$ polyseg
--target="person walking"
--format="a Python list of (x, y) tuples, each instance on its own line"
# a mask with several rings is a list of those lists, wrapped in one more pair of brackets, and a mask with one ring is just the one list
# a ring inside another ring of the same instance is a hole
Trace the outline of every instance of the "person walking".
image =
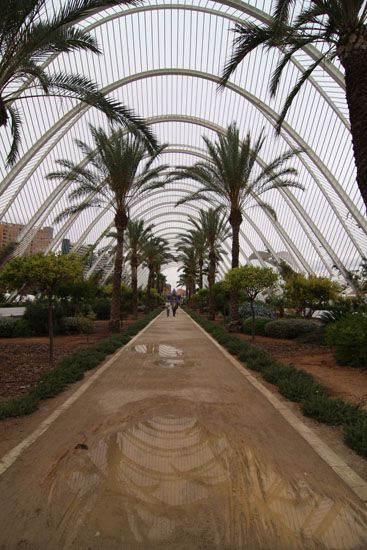
[(169, 316), (169, 314), (171, 305), (169, 301), (168, 302), (168, 298), (166, 298), (165, 306), (167, 315), (168, 318)]

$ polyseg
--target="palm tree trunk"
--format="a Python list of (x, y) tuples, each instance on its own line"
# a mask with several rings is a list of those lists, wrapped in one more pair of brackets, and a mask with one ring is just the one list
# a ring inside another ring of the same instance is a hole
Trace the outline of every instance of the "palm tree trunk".
[(209, 273), (208, 277), (209, 295), (209, 311), (208, 320), (215, 320), (215, 307), (213, 287), (215, 283), (216, 260), (215, 252), (212, 249), (209, 254)]
[(120, 331), (121, 303), (121, 281), (122, 275), (123, 253), (123, 244), (124, 232), (126, 228), (128, 220), (125, 212), (118, 212), (115, 217), (115, 224), (117, 232), (117, 241), (115, 258), (113, 280), (113, 286), (111, 302), (111, 311), (109, 325), (109, 331)]
[[(357, 183), (363, 199), (366, 208), (367, 210), (367, 142), (366, 138), (367, 118), (367, 82), (366, 59), (366, 49), (358, 48), (354, 48), (348, 55), (340, 56), (341, 61), (345, 70), (346, 98), (348, 104), (350, 119), (352, 140), (355, 160), (357, 171)], [(367, 36), (361, 45), (367, 48)]]
[(147, 308), (150, 309), (151, 309), (151, 289), (153, 285), (154, 277), (154, 267), (149, 267), (149, 272), (147, 286), (146, 301), (147, 299)]
[(202, 255), (199, 260), (199, 289), (201, 290), (203, 287), (203, 260)]
[[(240, 211), (236, 210), (232, 210), (229, 219), (231, 225), (232, 231), (232, 269), (238, 267), (239, 267), (239, 233), (240, 227), (242, 220), (242, 215)], [(239, 296), (237, 290), (232, 290), (230, 293), (230, 324), (229, 326), (230, 330), (237, 331), (239, 328), (239, 319), (238, 308)]]
[(132, 254), (131, 259), (131, 274), (132, 298), (132, 302), (133, 318), (137, 320), (137, 312), (138, 314), (137, 308), (138, 302), (137, 289), (138, 285), (137, 276), (137, 268), (138, 270), (137, 263), (137, 259), (135, 254)]

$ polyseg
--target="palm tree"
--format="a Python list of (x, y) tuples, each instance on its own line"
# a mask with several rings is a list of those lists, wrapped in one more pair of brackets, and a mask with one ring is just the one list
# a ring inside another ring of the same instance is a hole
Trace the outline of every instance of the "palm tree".
[(296, 15), (292, 16), (292, 7), (296, 4), (296, 0), (276, 0), (272, 20), (267, 24), (259, 26), (248, 21), (237, 23), (234, 30), (237, 36), (234, 41), (234, 52), (224, 68), (221, 84), (225, 85), (231, 75), (244, 58), (259, 46), (264, 46), (269, 49), (275, 47), (280, 48), (282, 55), (273, 74), (270, 84), (271, 95), (276, 95), (282, 73), (293, 55), (306, 46), (312, 44), (319, 48), (319, 55), (302, 74), (290, 93), (285, 102), (278, 120), (278, 131), (294, 99), (303, 85), (312, 74), (315, 69), (327, 59), (338, 58), (345, 71), (346, 97), (349, 110), (352, 137), (357, 173), (357, 182), (366, 207), (367, 203), (367, 140), (365, 130), (367, 126), (367, 73), (366, 69), (367, 55), (367, 5), (365, 0), (311, 0), (303, 5)]
[[(232, 229), (232, 268), (239, 267), (239, 232), (243, 217), (243, 211), (254, 202), (275, 216), (274, 210), (262, 199), (262, 195), (268, 191), (286, 187), (304, 188), (291, 178), (297, 174), (294, 168), (286, 166), (286, 162), (295, 154), (292, 150), (277, 157), (255, 173), (254, 169), (258, 161), (265, 139), (262, 131), (253, 146), (249, 132), (245, 140), (241, 140), (235, 122), (228, 127), (225, 135), (217, 134), (217, 141), (213, 142), (209, 138), (203, 137), (206, 147), (209, 160), (198, 162), (192, 166), (180, 168), (173, 173), (171, 180), (191, 179), (201, 185), (200, 189), (178, 201), (176, 205), (198, 199), (214, 202), (216, 197), (229, 214), (228, 219)], [(234, 325), (238, 320), (238, 293), (231, 292), (231, 319)]]
[(133, 317), (137, 319), (138, 291), (138, 268), (142, 261), (142, 253), (146, 242), (151, 235), (153, 225), (146, 226), (144, 220), (129, 220), (126, 233), (126, 242), (128, 251), (127, 258), (130, 262), (131, 270), (131, 285), (133, 293), (132, 301)]
[[(95, 39), (91, 34), (76, 26), (79, 20), (90, 15), (91, 11), (122, 4), (134, 4), (136, 0), (64, 0), (60, 8), (51, 12), (52, 7), (44, 0), (0, 0), (1, 13), (0, 24), (0, 127), (10, 127), (12, 138), (12, 144), (7, 156), (7, 163), (12, 166), (17, 159), (21, 137), (20, 130), (22, 123), (21, 111), (15, 103), (41, 96), (54, 96), (79, 100), (99, 109), (105, 113), (110, 120), (126, 125), (130, 131), (144, 137), (153, 148), (157, 145), (155, 139), (142, 120), (134, 115), (132, 111), (114, 100), (106, 98), (98, 89), (98, 85), (83, 75), (66, 72), (51, 72), (46, 69), (47, 61), (53, 54), (87, 50), (97, 54), (102, 53)], [(20, 85), (15, 88), (14, 84)]]
[(179, 252), (177, 259), (182, 264), (178, 270), (183, 272), (185, 282), (187, 290), (187, 299), (190, 304), (190, 302), (192, 297), (195, 292), (195, 282), (197, 278), (198, 272), (198, 255), (196, 250), (194, 246), (185, 246), (181, 244), (178, 246)]
[(142, 253), (144, 260), (143, 265), (148, 269), (147, 296), (147, 304), (148, 308), (151, 308), (151, 293), (154, 283), (155, 273), (160, 272), (161, 266), (173, 259), (173, 257), (169, 251), (169, 244), (167, 240), (160, 237), (151, 237), (144, 244)]
[(200, 230), (204, 236), (209, 259), (208, 272), (209, 302), (209, 313), (208, 318), (213, 321), (215, 317), (215, 309), (213, 289), (218, 264), (223, 254), (222, 243), (229, 237), (230, 232), (225, 214), (221, 214), (222, 207), (217, 207), (206, 210), (200, 209), (198, 219), (189, 216), (189, 220), (198, 231)]
[(120, 326), (121, 286), (124, 233), (128, 225), (130, 208), (135, 201), (149, 191), (164, 186), (165, 182), (160, 178), (168, 166), (162, 165), (152, 167), (153, 163), (165, 147), (160, 147), (144, 161), (147, 154), (146, 144), (136, 136), (125, 135), (122, 129), (113, 132), (109, 135), (101, 128), (90, 127), (94, 144), (93, 148), (79, 140), (74, 140), (88, 161), (87, 165), (82, 166), (67, 160), (56, 161), (61, 165), (61, 169), (48, 175), (49, 179), (66, 180), (76, 183), (74, 190), (69, 194), (68, 199), (73, 204), (62, 212), (55, 220), (56, 224), (71, 215), (92, 207), (101, 207), (106, 204), (113, 212), (116, 231), (116, 246), (111, 307), (110, 330), (118, 330)]
[[(207, 249), (206, 242), (206, 237), (201, 227), (195, 225), (195, 229), (190, 230), (184, 235), (180, 239), (179, 243), (179, 247), (193, 247), (196, 251), (198, 267), (198, 283), (199, 289), (203, 289), (203, 272), (204, 262), (206, 258), (206, 253)], [(189, 217), (190, 221), (193, 218)]]

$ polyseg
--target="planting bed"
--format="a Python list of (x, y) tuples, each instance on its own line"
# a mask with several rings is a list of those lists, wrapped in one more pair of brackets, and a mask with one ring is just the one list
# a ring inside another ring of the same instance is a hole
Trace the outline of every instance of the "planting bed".
[[(316, 380), (324, 385), (328, 388), (330, 395), (341, 398), (359, 405), (367, 410), (367, 370), (363, 370), (337, 365), (331, 350), (314, 344), (301, 344), (291, 340), (277, 339), (266, 337), (256, 336), (255, 345), (269, 352), (274, 358), (286, 364), (291, 363), (296, 367), (312, 374)], [(236, 334), (240, 339), (251, 343), (251, 336), (243, 334)]]
[[(95, 343), (110, 336), (108, 329), (108, 321), (95, 321), (95, 332), (88, 336), (84, 335), (54, 336), (54, 365), (50, 366), (48, 359), (48, 337), (14, 338), (0, 339), (0, 402), (10, 398), (24, 395), (33, 389), (41, 376), (51, 370), (59, 360), (73, 353), (78, 349), (88, 348)], [(123, 328), (127, 328), (134, 320), (128, 319), (123, 322)], [(140, 314), (139, 319), (143, 318), (144, 314)]]

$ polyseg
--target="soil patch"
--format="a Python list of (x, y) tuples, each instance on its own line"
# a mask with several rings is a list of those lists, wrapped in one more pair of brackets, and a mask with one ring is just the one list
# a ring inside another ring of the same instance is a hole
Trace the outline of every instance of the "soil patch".
[[(361, 370), (350, 367), (344, 367), (337, 364), (330, 349), (312, 344), (301, 344), (292, 340), (276, 339), (260, 336), (256, 336), (255, 345), (269, 352), (276, 359), (286, 364), (290, 363), (296, 367), (306, 371), (313, 375), (316, 379), (327, 387), (331, 395), (335, 397), (340, 397), (357, 404), (367, 409), (367, 370)], [(240, 333), (235, 335), (241, 339), (251, 343), (251, 336)]]
[[(93, 334), (87, 335), (69, 335), (55, 336), (54, 343), (54, 362), (50, 366), (48, 358), (48, 337), (18, 338), (0, 338), (0, 401), (19, 396), (29, 393), (43, 374), (53, 369), (57, 362), (64, 357), (69, 355), (79, 349), (84, 349), (90, 347), (98, 341), (108, 338), (111, 334), (108, 330), (108, 321), (96, 321)], [(134, 321), (130, 318), (123, 321), (123, 329), (128, 327)], [(143, 313), (138, 318), (144, 318)]]

